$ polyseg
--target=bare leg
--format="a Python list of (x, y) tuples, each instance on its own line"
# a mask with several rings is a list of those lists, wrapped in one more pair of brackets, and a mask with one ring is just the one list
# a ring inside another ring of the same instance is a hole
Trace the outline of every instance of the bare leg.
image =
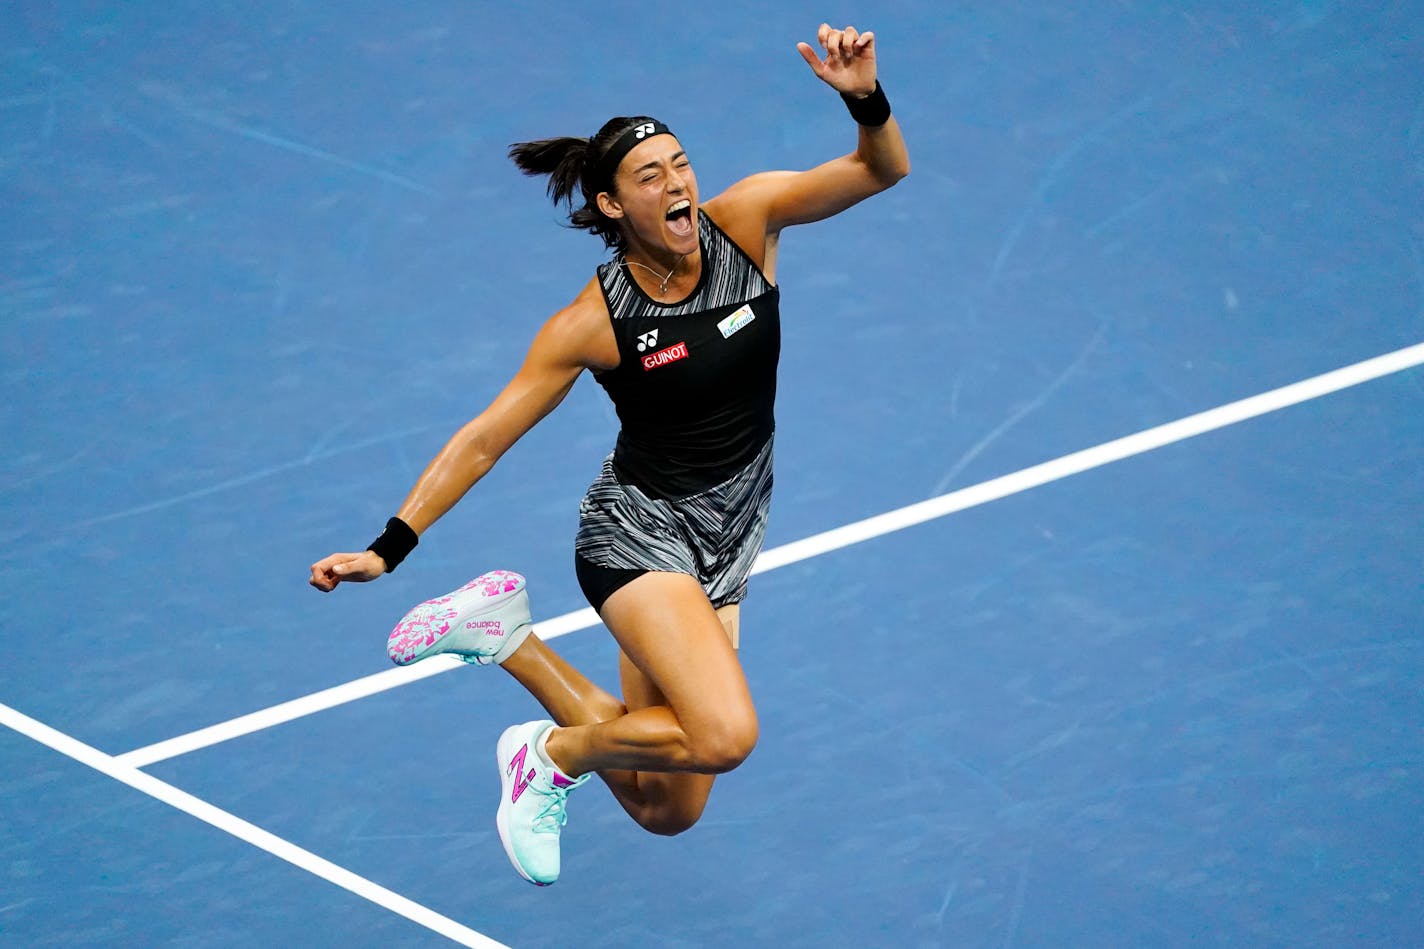
[[(614, 720), (634, 710), (666, 708), (668, 701), (652, 681), (624, 653), (620, 653), (620, 676), (625, 697), (622, 701), (595, 685), (534, 634), (502, 666), (527, 689), (561, 727), (588, 725)], [(702, 814), (713, 784), (714, 774), (647, 772), (606, 768), (597, 771), (621, 806), (644, 828), (658, 834), (676, 834), (692, 826)], [(715, 612), (729, 642), (736, 646), (739, 629), (739, 607), (731, 604)]]
[(625, 714), (627, 710), (623, 702), (590, 681), (538, 637), (536, 630), (502, 665), (549, 713), (560, 726), (584, 725), (604, 721)]
[[(620, 801), (638, 823), (651, 832), (666, 835), (678, 834), (692, 827), (702, 815), (717, 775), (682, 772), (644, 772), (626, 772), (634, 775), (640, 801)], [(625, 701), (629, 710), (667, 705), (667, 700), (647, 676), (632, 663), (625, 654), (620, 654), (620, 675)], [(730, 642), (736, 647), (739, 637), (739, 606), (732, 604), (718, 609), (717, 613)], [(637, 803), (641, 806), (634, 810), (629, 803)]]
[[(610, 768), (642, 772), (689, 772), (708, 776), (730, 770), (740, 763), (755, 744), (757, 729), (755, 712), (742, 670), (723, 623), (694, 579), (680, 574), (648, 573), (619, 590), (603, 605), (602, 617), (622, 649), (629, 712), (599, 723), (559, 728), (550, 733), (546, 751), (570, 775)], [(698, 812), (711, 785), (704, 781), (649, 779), (648, 791), (656, 789), (659, 799), (683, 799), (683, 792), (696, 798)], [(639, 774), (635, 780), (639, 788), (647, 775)]]
[[(591, 682), (538, 637), (537, 632), (530, 635), (514, 654), (501, 664), (546, 710), (559, 726), (589, 725), (626, 715), (627, 709), (622, 701)], [(636, 819), (646, 808), (646, 802), (639, 789), (637, 776), (634, 772), (604, 769), (599, 774), (621, 805)]]

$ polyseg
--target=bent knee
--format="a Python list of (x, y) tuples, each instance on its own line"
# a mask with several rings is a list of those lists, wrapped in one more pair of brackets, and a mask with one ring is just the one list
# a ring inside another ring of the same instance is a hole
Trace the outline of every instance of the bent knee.
[(758, 739), (758, 726), (754, 716), (749, 716), (738, 721), (722, 723), (720, 727), (696, 736), (691, 736), (691, 753), (696, 771), (715, 774), (728, 772), (739, 766), (752, 752)]
[(689, 774), (649, 773), (638, 774), (638, 787), (642, 801), (640, 806), (629, 811), (639, 825), (649, 832), (664, 836), (674, 836), (687, 831), (697, 823), (704, 812), (714, 780), (705, 776)]
[(692, 828), (700, 819), (703, 807), (697, 806), (691, 809), (685, 807), (661, 808), (651, 809), (643, 814), (639, 815), (638, 822), (644, 829), (654, 834), (664, 836), (676, 836)]

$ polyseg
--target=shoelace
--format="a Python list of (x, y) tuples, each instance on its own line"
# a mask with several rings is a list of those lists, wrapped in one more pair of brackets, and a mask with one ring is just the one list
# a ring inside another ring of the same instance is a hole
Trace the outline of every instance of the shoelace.
[(569, 791), (583, 782), (581, 781), (567, 787), (552, 786), (547, 790), (533, 787), (529, 788), (549, 799), (533, 820), (533, 831), (541, 833), (558, 833), (567, 822), (566, 801)]

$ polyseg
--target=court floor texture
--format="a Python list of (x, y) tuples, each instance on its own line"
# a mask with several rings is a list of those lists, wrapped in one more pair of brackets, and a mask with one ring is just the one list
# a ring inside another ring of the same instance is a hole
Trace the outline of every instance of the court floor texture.
[[(45, 2), (0, 5), (0, 637), (0, 946), (1305, 947), (1424, 946), (1424, 7), (1420, 2), (758, 4)], [(874, 30), (881, 79), (908, 142), (914, 171), (894, 189), (781, 239), (782, 337), (773, 521), (742, 615), (742, 655), (761, 721), (758, 748), (717, 785), (702, 823), (673, 839), (643, 833), (597, 783), (571, 795), (560, 882), (535, 889), (510, 870), (495, 829), (497, 735), (541, 710), (502, 670), (434, 660), (399, 671), (385, 657), (386, 634), (410, 606), (496, 567), (528, 576), (537, 632), (600, 685), (617, 687), (617, 648), (579, 595), (571, 561), (578, 500), (613, 444), (618, 419), (588, 376), (386, 578), (323, 595), (306, 585), (312, 561), (371, 541), (429, 459), (512, 376), (538, 326), (581, 288), (605, 254), (504, 157), (510, 142), (594, 132), (611, 115), (657, 115), (687, 147), (704, 200), (758, 170), (806, 168), (854, 149), (855, 125), (794, 49), (824, 21)]]

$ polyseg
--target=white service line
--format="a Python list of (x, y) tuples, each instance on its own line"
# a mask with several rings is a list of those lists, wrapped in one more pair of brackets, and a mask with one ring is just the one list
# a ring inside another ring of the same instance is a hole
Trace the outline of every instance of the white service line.
[(479, 949), (508, 949), (503, 944), (353, 873), (183, 791), (159, 780), (5, 705), (0, 703), (0, 724), (252, 845), (462, 945)]
[[(764, 551), (757, 560), (752, 573), (761, 573), (996, 500), (1057, 480), (1417, 366), (1424, 363), (1424, 347), (1421, 343), (1089, 448), (1029, 468)], [(463, 661), (439, 655), (419, 664), (379, 673), (120, 755), (115, 760), (134, 767), (141, 767), (462, 666)], [(547, 640), (595, 625), (600, 621), (594, 610), (586, 608), (535, 624), (540, 637)]]
[[(447, 654), (435, 656), (414, 665), (394, 668), (377, 673), (116, 756), (114, 760), (130, 767), (140, 768), (234, 738), (280, 724), (466, 665), (463, 661)], [(539, 636), (547, 640), (597, 624), (600, 620), (594, 609), (587, 608), (536, 624)]]
[(758, 559), (752, 573), (763, 572), (986, 503), (1139, 454), (1424, 364), (1424, 342), (1355, 364), (1098, 445), (1044, 463), (765, 551)]

